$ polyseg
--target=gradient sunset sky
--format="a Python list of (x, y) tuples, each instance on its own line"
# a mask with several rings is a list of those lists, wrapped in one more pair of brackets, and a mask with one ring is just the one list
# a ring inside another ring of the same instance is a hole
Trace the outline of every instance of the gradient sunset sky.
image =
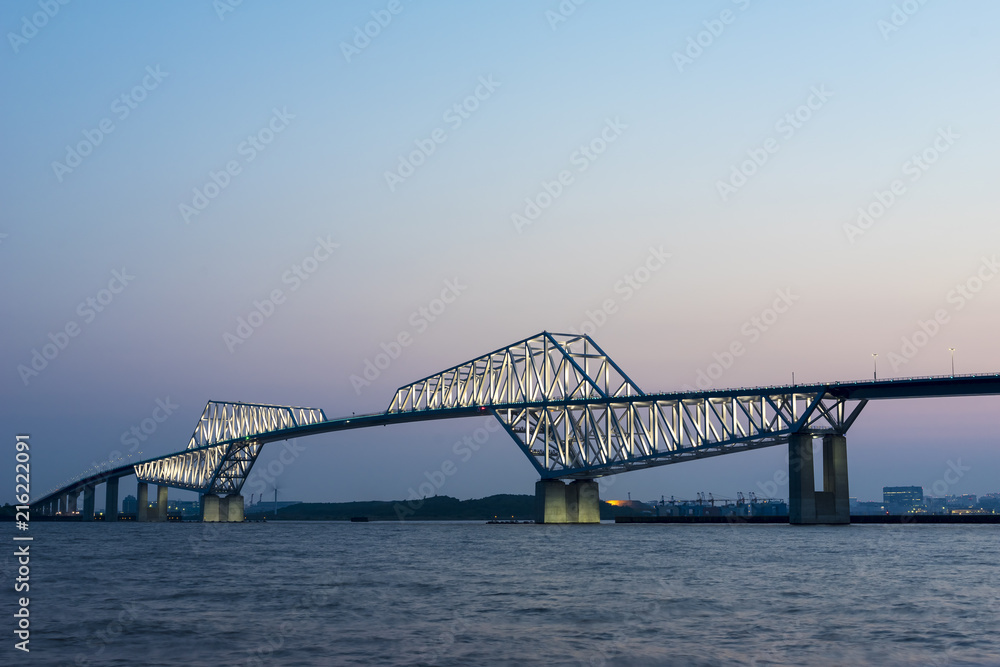
[[(2, 425), (7, 438), (30, 432), (35, 497), (108, 458), (151, 456), (181, 450), (209, 399), (319, 407), (330, 416), (385, 410), (397, 387), (541, 331), (586, 331), (647, 391), (787, 383), (871, 378), (876, 358), (880, 378), (951, 373), (951, 347), (958, 373), (1000, 371), (1000, 227), (997, 216), (999, 5), (993, 2), (583, 2), (299, 2), (71, 3), (3, 2), (0, 254), (2, 276)], [(319, 501), (403, 499), (450, 459), (458, 468), (437, 492), (462, 498), (533, 491), (536, 473), (514, 444), (498, 433), (466, 461), (453, 445), (483, 425), (473, 419), (373, 429), (309, 438), (276, 478), (280, 498)], [(871, 403), (848, 435), (851, 495), (880, 500), (882, 485), (931, 485), (957, 464), (965, 471), (947, 493), (1000, 492), (999, 397)], [(604, 498), (757, 494), (787, 465), (779, 447), (619, 476), (601, 490)], [(403, 333), (413, 342), (362, 384), (366, 365)], [(281, 445), (268, 445), (257, 466), (276, 460)], [(274, 484), (256, 481), (243, 491), (271, 494)], [(13, 480), (13, 454), (0, 463), (5, 479)]]

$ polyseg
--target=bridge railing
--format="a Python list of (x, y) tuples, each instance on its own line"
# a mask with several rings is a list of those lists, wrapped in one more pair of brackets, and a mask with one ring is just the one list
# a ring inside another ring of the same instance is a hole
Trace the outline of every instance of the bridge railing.
[(1000, 373), (973, 373), (969, 374), (954, 374), (898, 377), (894, 378), (865, 379), (857, 380), (841, 380), (821, 382), (803, 382), (784, 384), (729, 387), (716, 389), (670, 390), (648, 394), (655, 397), (689, 394), (699, 395), (704, 394), (722, 393), (731, 394), (736, 393), (755, 394), (784, 392), (789, 393), (793, 390), (814, 390), (821, 387), (834, 387), (864, 385), (889, 385), (897, 383), (929, 381), (955, 379), (977, 379), (1000, 378)]

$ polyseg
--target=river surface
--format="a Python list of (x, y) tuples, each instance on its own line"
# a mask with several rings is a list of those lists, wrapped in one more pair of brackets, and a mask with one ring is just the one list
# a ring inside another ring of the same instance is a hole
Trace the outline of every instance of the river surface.
[[(400, 523), (92, 524), (35, 522), (31, 526), (31, 654), (14, 651), (10, 614), (1, 664), (32, 665), (803, 665), (1000, 665), (1000, 526), (897, 526), (793, 527), (785, 525), (632, 525), (548, 526), (469, 523)], [(11, 556), (2, 561), (5, 583), (14, 579)], [(14, 592), (5, 584), (8, 611), (15, 609)]]

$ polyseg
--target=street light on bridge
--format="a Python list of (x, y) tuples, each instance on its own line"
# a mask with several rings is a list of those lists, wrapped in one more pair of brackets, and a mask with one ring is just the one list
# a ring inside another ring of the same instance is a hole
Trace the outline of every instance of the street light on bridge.
[(873, 361), (873, 380), (877, 380), (877, 358), (878, 354), (876, 353), (872, 353)]
[(948, 348), (951, 353), (951, 375), (953, 378), (955, 374), (954, 359), (955, 347), (950, 347)]

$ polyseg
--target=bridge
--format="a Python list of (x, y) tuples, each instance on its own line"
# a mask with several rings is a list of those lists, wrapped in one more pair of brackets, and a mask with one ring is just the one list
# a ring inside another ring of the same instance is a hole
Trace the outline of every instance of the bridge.
[[(199, 492), (204, 522), (244, 520), (242, 488), (264, 444), (323, 433), (420, 421), (492, 415), (536, 469), (536, 520), (540, 523), (594, 523), (599, 521), (598, 477), (783, 444), (789, 447), (789, 511), (792, 524), (837, 524), (850, 523), (846, 433), (870, 400), (1000, 394), (1000, 373), (772, 386), (645, 394), (589, 336), (544, 332), (399, 388), (384, 413), (329, 419), (321, 409), (209, 401), (185, 449), (85, 476), (31, 503), (34, 513), (50, 516), (76, 513), (79, 496), (83, 494), (82, 520), (93, 520), (96, 486), (105, 485), (106, 515), (117, 517), (119, 478), (134, 474), (137, 479), (138, 521), (166, 521), (168, 488)], [(812, 441), (822, 438), (823, 490), (816, 490)], [(156, 484), (156, 512), (149, 511), (148, 484)]]

